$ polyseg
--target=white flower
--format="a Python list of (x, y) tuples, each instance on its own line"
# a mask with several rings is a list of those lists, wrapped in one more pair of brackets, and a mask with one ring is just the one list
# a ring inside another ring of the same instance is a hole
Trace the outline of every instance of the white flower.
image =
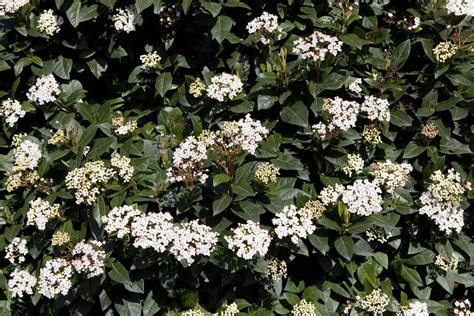
[(472, 316), (474, 315), (474, 311), (471, 310), (471, 304), (469, 299), (464, 299), (466, 300), (456, 300), (454, 303), (454, 315), (459, 316)]
[(143, 64), (147, 67), (152, 68), (159, 68), (160, 66), (160, 62), (162, 58), (160, 57), (156, 51), (152, 51), (154, 52), (149, 52), (146, 54), (140, 56), (140, 59)]
[(281, 239), (285, 237), (291, 237), (291, 241), (295, 244), (297, 244), (300, 238), (306, 238), (313, 233), (316, 228), (312, 221), (313, 217), (313, 214), (305, 208), (299, 209), (295, 205), (285, 206), (282, 211), (277, 213), (275, 218), (271, 222), (276, 225), (275, 230), (277, 237)]
[(287, 264), (284, 260), (280, 260), (275, 258), (275, 259), (270, 260), (268, 264), (268, 272), (267, 276), (269, 276), (272, 281), (276, 281), (287, 277)]
[(189, 88), (189, 92), (194, 98), (198, 98), (202, 96), (206, 90), (207, 88), (204, 82), (199, 78), (198, 77), (195, 81), (190, 84)]
[(30, 87), (29, 91), (26, 95), (31, 102), (35, 102), (41, 105), (51, 102), (55, 102), (57, 100), (56, 96), (60, 93), (59, 85), (54, 76), (55, 75), (49, 74), (51, 75), (42, 76), (37, 79), (34, 85)]
[(126, 122), (125, 123), (125, 119), (121, 116), (118, 116), (112, 119), (112, 124), (115, 128), (116, 126), (115, 133), (118, 135), (125, 135), (130, 133), (134, 131), (137, 127), (137, 121), (135, 120), (130, 120)]
[(460, 202), (465, 191), (471, 189), (470, 183), (464, 184), (461, 182), (460, 175), (453, 169), (449, 169), (447, 175), (443, 175), (440, 170), (435, 171), (431, 176), (427, 191), (423, 192), (420, 198), (422, 206), (419, 210), (420, 214), (425, 214), (433, 220), (438, 225), (439, 229), (449, 235), (453, 231), (460, 232), (464, 225), (463, 211), (460, 207)]
[(101, 186), (106, 184), (115, 173), (114, 169), (106, 168), (104, 162), (99, 160), (100, 161), (88, 162), (82, 167), (74, 169), (67, 174), (65, 180), (67, 189), (75, 191), (76, 204), (86, 203), (86, 204), (90, 205), (94, 203), (101, 192)]
[(359, 112), (360, 108), (360, 104), (354, 101), (347, 101), (337, 97), (333, 99), (324, 99), (323, 106), (323, 110), (329, 114), (329, 120), (328, 125), (320, 122), (312, 127), (314, 131), (319, 133), (322, 139), (324, 139), (327, 137), (327, 133), (330, 133), (338, 129), (345, 131), (352, 127), (356, 127), (357, 116)]
[(51, 36), (57, 33), (59, 33), (60, 29), (59, 25), (63, 19), (54, 14), (54, 10), (50, 9), (42, 12), (39, 17), (37, 27), (39, 31), (46, 34)]
[(235, 98), (238, 94), (242, 92), (243, 88), (243, 84), (238, 76), (226, 73), (222, 73), (222, 74), (214, 76), (211, 80), (211, 84), (207, 88), (207, 95), (211, 98), (216, 100), (223, 103), (225, 99), (231, 100)]
[(258, 223), (248, 220), (245, 224), (239, 223), (237, 228), (232, 229), (233, 235), (224, 237), (228, 244), (228, 248), (236, 253), (237, 256), (245, 259), (250, 260), (256, 256), (265, 256), (270, 245), (271, 239), (269, 232), (267, 230), (260, 228)]
[(446, 8), (448, 12), (448, 13), (452, 13), (457, 16), (464, 15), (474, 16), (474, 1), (470, 0), (448, 0), (446, 4)]
[(131, 164), (131, 159), (127, 157), (119, 155), (120, 154), (116, 153), (112, 156), (111, 163), (111, 165), (116, 168), (118, 169), (118, 175), (122, 178), (125, 183), (128, 183), (131, 179), (133, 175), (134, 171), (134, 167)]
[(37, 282), (36, 277), (31, 274), (27, 271), (16, 268), (11, 274), (8, 283), (8, 289), (12, 294), (12, 298), (18, 297), (22, 298), (24, 294), (33, 295), (33, 289)]
[(421, 23), (421, 19), (418, 17), (414, 17), (413, 20), (413, 24), (407, 28), (409, 29), (407, 30), (415, 30), (419, 27)]
[(237, 305), (234, 301), (232, 304), (226, 306), (224, 310), (218, 315), (223, 316), (233, 316), (238, 313), (239, 313), (239, 310)]
[(414, 302), (410, 302), (408, 307), (407, 308), (403, 310), (403, 316), (429, 316), (428, 308), (426, 303), (418, 301), (412, 301)]
[(6, 248), (6, 252), (5, 259), (8, 259), (11, 263), (15, 265), (19, 263), (23, 263), (25, 260), (25, 255), (29, 254), (28, 253), (28, 250), (26, 246), (26, 240), (18, 237), (15, 237), (12, 241)]
[(206, 144), (200, 141), (193, 136), (189, 136), (175, 150), (173, 154), (173, 160), (172, 158), (173, 167), (167, 170), (167, 176), (170, 183), (180, 182), (183, 181), (189, 183), (199, 180), (203, 184), (208, 177), (203, 168), (203, 163), (207, 158), (207, 148)]
[(273, 164), (266, 162), (265, 163), (259, 164), (256, 171), (255, 172), (255, 179), (262, 183), (262, 184), (267, 185), (271, 183), (275, 183), (277, 181), (277, 177), (279, 174), (279, 168)]
[(437, 267), (446, 272), (450, 270), (456, 270), (458, 267), (459, 260), (457, 256), (453, 254), (451, 255), (451, 259), (449, 260), (445, 259), (441, 254), (438, 254), (435, 258), (435, 263), (434, 263)]
[(360, 302), (362, 309), (370, 313), (374, 313), (374, 315), (384, 313), (385, 311), (385, 307), (389, 304), (390, 300), (388, 295), (384, 293), (379, 289), (375, 289), (369, 294), (364, 297)]
[(140, 216), (142, 213), (134, 208), (127, 205), (119, 207), (115, 207), (106, 215), (101, 218), (103, 223), (105, 224), (105, 231), (109, 234), (116, 234), (118, 239), (122, 239), (126, 235), (130, 234), (131, 230), (131, 224), (135, 217)]
[(244, 150), (254, 155), (258, 146), (258, 143), (264, 140), (264, 137), (268, 136), (269, 131), (262, 125), (260, 121), (253, 120), (248, 113), (245, 118), (238, 121), (226, 122), (221, 130), (216, 133), (215, 144), (225, 151), (240, 152), (240, 150)]
[(277, 16), (264, 11), (261, 16), (254, 19), (248, 23), (246, 27), (250, 35), (251, 34), (258, 33), (258, 40), (267, 45), (270, 41), (269, 37), (270, 37), (272, 33), (278, 29), (278, 18)]
[(25, 5), (29, 3), (29, 0), (0, 0), (0, 16), (4, 15), (8, 13), (13, 13), (15, 12)]
[(323, 205), (327, 206), (334, 205), (337, 201), (339, 197), (343, 192), (344, 190), (344, 186), (339, 184), (335, 184), (334, 186), (330, 186), (326, 187), (320, 192), (320, 196), (319, 196), (323, 204)]
[(199, 223), (197, 219), (180, 225), (175, 232), (173, 241), (171, 246), (170, 251), (176, 258), (179, 261), (185, 260), (187, 264), (191, 264), (195, 261), (195, 257), (200, 255), (209, 256), (217, 243), (218, 239), (217, 233), (213, 232), (210, 227)]
[(384, 187), (389, 193), (393, 194), (395, 189), (400, 186), (407, 184), (410, 178), (410, 173), (413, 169), (412, 165), (405, 163), (400, 164), (394, 163), (387, 159), (386, 162), (380, 163), (376, 163), (371, 165), (372, 170), (372, 174), (374, 177), (374, 183)]
[(71, 280), (73, 273), (73, 269), (69, 262), (62, 258), (58, 258), (47, 261), (45, 265), (40, 270), (40, 274), (38, 286), (39, 286), (39, 293), (49, 298), (53, 298), (55, 295), (59, 294), (66, 295), (69, 291), (72, 286)]
[(343, 172), (350, 177), (351, 177), (353, 173), (358, 174), (363, 170), (364, 166), (364, 161), (359, 154), (349, 154), (348, 157), (348, 164), (342, 168)]
[(117, 13), (112, 16), (111, 18), (114, 23), (114, 26), (117, 31), (123, 31), (127, 33), (131, 32), (136, 30), (136, 26), (140, 26), (143, 24), (143, 20), (137, 10), (135, 6), (129, 6), (123, 9), (121, 8), (117, 9)]
[(377, 243), (383, 244), (387, 242), (392, 236), (391, 232), (387, 233), (386, 233), (384, 229), (381, 227), (376, 226), (366, 231), (365, 233), (369, 242), (374, 241), (379, 242)]
[(435, 58), (438, 62), (444, 63), (445, 62), (456, 54), (458, 50), (457, 46), (451, 42), (447, 41), (443, 42), (441, 42), (434, 48), (433, 49), (433, 54)]
[(104, 263), (106, 258), (106, 254), (103, 248), (103, 242), (95, 240), (91, 240), (87, 242), (83, 241), (79, 242), (74, 248), (72, 252), (73, 259), (72, 261), (72, 265), (77, 272), (80, 273), (82, 272), (87, 273), (87, 277), (89, 278), (103, 274)]
[(316, 316), (316, 308), (314, 304), (305, 300), (306, 299), (302, 299), (300, 302), (293, 306), (293, 311), (292, 309), (291, 315), (296, 316)]
[(14, 150), (15, 164), (12, 170), (13, 171), (33, 170), (39, 165), (39, 161), (42, 157), (42, 152), (41, 154), (40, 146), (36, 143), (30, 140), (26, 139), (21, 142)]
[(337, 39), (337, 37), (332, 36), (316, 31), (313, 34), (305, 38), (300, 38), (294, 41), (293, 46), (294, 44), (293, 52), (298, 55), (301, 59), (306, 60), (311, 60), (315, 62), (324, 61), (328, 53), (335, 56), (342, 51), (342, 46), (343, 42)]
[(348, 87), (349, 91), (353, 92), (354, 94), (359, 95), (362, 90), (362, 86), (361, 88), (362, 83), (362, 79), (361, 78), (357, 78), (351, 83), (350, 83)]
[(44, 230), (48, 221), (51, 219), (60, 217), (59, 210), (60, 204), (55, 204), (51, 205), (49, 202), (38, 197), (37, 199), (30, 201), (30, 207), (27, 213), (27, 225), (36, 225), (39, 230)]
[(342, 193), (342, 200), (347, 207), (349, 212), (352, 213), (364, 216), (368, 216), (372, 214), (378, 213), (382, 211), (382, 205), (383, 201), (381, 195), (381, 191), (380, 187), (376, 184), (366, 179), (362, 180), (358, 179), (352, 185), (348, 185)]
[(22, 108), (20, 103), (16, 100), (10, 99), (8, 99), (3, 101), (1, 106), (0, 107), (0, 116), (4, 117), (4, 121), (8, 126), (12, 127), (16, 124), (19, 119), (24, 117), (26, 113)]
[(172, 221), (172, 216), (168, 213), (147, 213), (149, 214), (134, 215), (131, 225), (131, 235), (134, 241), (133, 243), (134, 247), (144, 249), (153, 248), (156, 252), (163, 253), (173, 240), (175, 236), (175, 230)]
[(373, 121), (378, 120), (384, 122), (390, 122), (390, 115), (389, 104), (387, 100), (379, 98), (372, 96), (365, 96), (365, 99), (361, 106), (361, 111), (367, 113), (369, 119)]

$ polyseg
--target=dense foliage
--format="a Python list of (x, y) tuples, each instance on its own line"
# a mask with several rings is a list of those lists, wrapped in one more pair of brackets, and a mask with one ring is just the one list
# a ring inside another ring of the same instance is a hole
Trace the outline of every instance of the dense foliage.
[(474, 283), (474, 213), (468, 208), (472, 197), (472, 108), (474, 97), (474, 70), (473, 2), (462, 0), (375, 1), (255, 0), (0, 0), (0, 174), (0, 249), (4, 258), (0, 260), (1, 314), (173, 314), (198, 315), (206, 313), (268, 315), (274, 314), (321, 315), (396, 313), (403, 315), (466, 315)]

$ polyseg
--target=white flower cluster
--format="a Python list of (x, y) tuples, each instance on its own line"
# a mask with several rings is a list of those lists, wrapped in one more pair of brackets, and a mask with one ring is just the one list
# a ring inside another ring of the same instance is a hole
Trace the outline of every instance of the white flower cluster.
[(272, 281), (276, 281), (287, 277), (287, 263), (283, 260), (276, 259), (272, 259), (268, 264), (268, 272), (267, 276), (269, 276)]
[(89, 205), (94, 203), (101, 192), (100, 187), (108, 182), (108, 180), (116, 173), (113, 169), (105, 167), (104, 161), (87, 162), (84, 166), (73, 170), (68, 173), (65, 179), (67, 189), (75, 190), (76, 205), (77, 204), (85, 203)]
[(469, 299), (464, 299), (466, 300), (456, 300), (454, 303), (454, 315), (459, 316), (472, 316), (474, 315), (474, 311), (471, 310), (471, 303)]
[(239, 310), (237, 305), (234, 301), (232, 304), (226, 306), (224, 310), (219, 313), (220, 316), (233, 316), (238, 313), (239, 313)]
[(277, 177), (279, 174), (279, 168), (273, 164), (266, 162), (265, 163), (259, 164), (256, 171), (255, 172), (255, 179), (259, 181), (261, 183), (265, 185), (267, 185), (271, 183), (275, 183), (277, 181)]
[(262, 125), (260, 121), (255, 120), (250, 117), (250, 114), (246, 114), (245, 119), (241, 119), (238, 121), (226, 122), (221, 130), (216, 135), (215, 143), (224, 149), (236, 152), (240, 152), (240, 150), (244, 150), (254, 155), (258, 146), (258, 143), (262, 141), (268, 135), (269, 131)]
[(316, 30), (313, 34), (305, 38), (300, 38), (294, 41), (293, 46), (294, 44), (293, 52), (298, 55), (301, 59), (306, 60), (311, 60), (317, 62), (324, 61), (328, 53), (335, 56), (342, 51), (342, 46), (343, 42), (338, 39), (337, 37), (328, 35), (317, 31)]
[(51, 9), (42, 12), (40, 15), (37, 23), (38, 23), (37, 27), (39, 31), (46, 34), (51, 36), (57, 33), (59, 33), (60, 29), (59, 25), (60, 25), (62, 18), (61, 18), (53, 13), (55, 12)]
[(79, 242), (74, 248), (72, 252), (73, 259), (71, 264), (78, 273), (87, 273), (87, 277), (89, 278), (103, 274), (104, 263), (106, 258), (106, 254), (103, 248), (103, 242), (95, 240), (87, 241), (83, 241)]
[(314, 304), (305, 300), (306, 299), (302, 299), (300, 302), (295, 305), (294, 305), (292, 310), (291, 315), (296, 316), (316, 316), (316, 308)]
[(270, 245), (271, 237), (268, 231), (260, 227), (258, 223), (248, 220), (245, 224), (239, 223), (237, 228), (232, 229), (233, 235), (224, 237), (228, 244), (228, 248), (233, 251), (235, 251), (237, 256), (249, 260), (256, 256), (265, 256)]
[[(131, 235), (134, 239), (134, 247), (143, 249), (152, 248), (157, 252), (160, 253), (164, 252), (173, 240), (175, 233), (171, 215), (168, 213), (150, 213), (146, 214), (135, 215), (132, 219), (130, 230)], [(125, 224), (125, 220), (136, 213), (136, 211), (131, 214), (125, 214), (123, 221)], [(122, 229), (124, 232), (125, 228)]]
[(458, 47), (451, 42), (447, 41), (443, 42), (440, 42), (437, 46), (433, 48), (433, 54), (435, 58), (438, 62), (444, 63), (445, 62), (456, 54), (458, 50)]
[(366, 231), (365, 233), (369, 242), (374, 241), (375, 241), (381, 244), (386, 243), (392, 236), (391, 232), (386, 233), (384, 229), (382, 227), (376, 226)]
[(180, 182), (183, 181), (187, 183), (192, 182), (197, 179), (204, 184), (208, 176), (203, 169), (203, 163), (207, 158), (207, 148), (206, 144), (200, 141), (193, 136), (188, 136), (185, 141), (180, 144), (178, 148), (174, 151), (172, 163), (173, 163), (173, 167), (167, 170), (167, 177), (170, 183)]
[(136, 26), (141, 26), (143, 23), (143, 19), (138, 12), (135, 6), (129, 6), (125, 8), (119, 8), (116, 13), (111, 18), (114, 23), (114, 26), (117, 31), (123, 31), (127, 33), (131, 32), (136, 30)]
[(56, 96), (60, 93), (59, 85), (53, 74), (48, 75), (39, 77), (33, 86), (31, 86), (27, 94), (28, 99), (32, 102), (36, 102), (40, 105), (51, 102), (55, 102), (57, 100)]
[(278, 18), (277, 16), (264, 11), (261, 16), (254, 19), (248, 23), (246, 28), (250, 34), (258, 33), (258, 40), (262, 42), (262, 43), (266, 45), (270, 43), (270, 37), (271, 33), (272, 33), (278, 29)]
[(37, 281), (36, 277), (31, 274), (27, 271), (16, 268), (11, 274), (8, 283), (8, 289), (12, 294), (12, 298), (18, 297), (22, 298), (24, 294), (33, 295), (33, 289), (36, 285)]
[(471, 183), (462, 184), (459, 174), (453, 169), (449, 169), (447, 175), (443, 175), (440, 170), (435, 171), (431, 176), (427, 191), (423, 192), (420, 198), (422, 206), (419, 210), (420, 214), (425, 214), (433, 220), (438, 225), (439, 229), (449, 235), (453, 231), (460, 232), (464, 225), (463, 210), (459, 208), (464, 192), (471, 189)]
[(382, 193), (380, 187), (376, 184), (366, 179), (362, 180), (358, 178), (352, 185), (348, 185), (342, 193), (342, 200), (347, 207), (349, 212), (363, 216), (368, 216), (372, 214), (378, 213), (382, 211), (382, 204), (383, 202), (381, 194)]
[(385, 312), (385, 307), (389, 304), (390, 300), (388, 295), (384, 293), (379, 289), (375, 289), (369, 294), (360, 300), (361, 307), (366, 311), (375, 315), (377, 314), (381, 314)]
[(417, 29), (420, 25), (421, 23), (421, 19), (418, 17), (413, 17), (413, 24), (408, 27), (408, 30), (412, 30), (413, 31)]
[(51, 245), (54, 246), (62, 246), (70, 242), (71, 241), (70, 236), (67, 232), (60, 231), (56, 231), (53, 235), (51, 239)]
[(408, 306), (403, 310), (403, 316), (429, 316), (428, 307), (426, 303), (418, 301), (412, 301), (414, 302), (410, 302)]
[(361, 106), (361, 111), (367, 113), (368, 119), (373, 121), (376, 120), (383, 122), (390, 122), (390, 115), (389, 104), (387, 100), (379, 98), (372, 96), (365, 96), (365, 99)]
[(10, 99), (8, 99), (3, 101), (1, 106), (0, 107), (0, 116), (4, 118), (4, 122), (9, 126), (12, 127), (17, 123), (19, 119), (24, 117), (26, 113), (22, 108), (21, 104), (16, 100)]
[(9, 13), (13, 13), (20, 9), (22, 7), (29, 3), (29, 0), (0, 0), (0, 16), (2, 16)]
[(202, 96), (206, 91), (207, 88), (204, 82), (199, 78), (198, 77), (195, 81), (190, 84), (189, 88), (189, 92), (194, 98), (198, 98)]
[(329, 114), (329, 123), (327, 124), (320, 122), (312, 127), (315, 132), (318, 132), (323, 139), (326, 138), (327, 134), (333, 132), (338, 129), (345, 131), (352, 127), (356, 127), (357, 116), (359, 112), (360, 108), (360, 104), (354, 101), (347, 101), (337, 97), (333, 99), (325, 99), (323, 105), (323, 110)]
[(231, 100), (235, 98), (238, 94), (242, 92), (243, 88), (243, 84), (238, 76), (226, 73), (222, 73), (211, 78), (211, 84), (207, 88), (207, 95), (211, 98), (223, 103), (225, 99)]
[(149, 52), (140, 56), (140, 60), (146, 67), (153, 68), (159, 68), (160, 66), (161, 56), (155, 51), (151, 52)]
[(344, 186), (339, 184), (335, 184), (334, 186), (329, 186), (324, 188), (320, 193), (320, 198), (323, 204), (323, 205), (327, 206), (334, 205), (338, 200), (340, 196), (344, 191)]
[(474, 1), (470, 0), (448, 0), (446, 4), (446, 8), (448, 12), (458, 16), (465, 15), (474, 16)]
[(210, 227), (199, 223), (198, 220), (194, 220), (182, 224), (176, 229), (170, 251), (179, 261), (184, 260), (189, 264), (191, 264), (195, 261), (195, 257), (200, 255), (209, 256), (218, 240), (218, 236), (217, 233), (213, 232)]
[(112, 119), (112, 125), (116, 128), (114, 132), (118, 135), (126, 135), (134, 131), (137, 127), (137, 121), (135, 120), (130, 120), (126, 122), (125, 123), (125, 119), (121, 116), (117, 116)]
[(30, 201), (30, 207), (27, 213), (27, 225), (36, 225), (39, 230), (44, 230), (49, 220), (51, 219), (60, 217), (59, 210), (60, 204), (55, 204), (51, 205), (49, 202), (38, 197), (37, 199)]
[(42, 157), (42, 155), (40, 147), (37, 143), (32, 141), (28, 139), (24, 139), (14, 148), (15, 164), (12, 170), (13, 172), (18, 171), (28, 170), (33, 170), (39, 165), (39, 161)]
[(112, 156), (111, 162), (111, 166), (115, 167), (118, 171), (118, 175), (122, 178), (125, 183), (128, 183), (131, 179), (133, 175), (134, 171), (134, 167), (131, 164), (131, 159), (127, 157), (119, 155), (118, 153), (117, 153)]
[(362, 79), (361, 78), (357, 78), (352, 82), (350, 83), (348, 87), (349, 91), (353, 92), (354, 94), (359, 95), (362, 90), (362, 86), (361, 88), (362, 83)]
[(134, 218), (140, 216), (141, 212), (130, 206), (127, 205), (119, 207), (115, 207), (106, 215), (101, 218), (102, 221), (105, 225), (105, 231), (109, 234), (116, 234), (117, 238), (121, 239), (130, 233), (131, 229), (131, 223)]
[(434, 264), (440, 269), (446, 272), (449, 270), (456, 270), (458, 267), (459, 260), (457, 256), (453, 254), (450, 260), (446, 260), (441, 254), (438, 254), (435, 258), (435, 262)]
[(378, 185), (383, 186), (389, 193), (393, 194), (395, 189), (400, 186), (407, 184), (410, 178), (410, 173), (413, 169), (412, 165), (407, 163), (403, 163), (399, 164), (391, 162), (389, 159), (384, 162), (380, 163), (375, 163), (371, 165), (372, 172), (371, 173), (374, 177), (374, 182)]
[(25, 254), (26, 256), (28, 254), (28, 250), (26, 246), (26, 240), (18, 237), (15, 237), (10, 244), (6, 247), (5, 251), (6, 251), (5, 259), (8, 259), (14, 265), (25, 262)]
[(55, 295), (59, 294), (66, 295), (69, 291), (72, 286), (71, 279), (73, 275), (73, 269), (70, 263), (66, 260), (62, 258), (58, 258), (47, 261), (45, 264), (40, 270), (40, 274), (38, 286), (39, 286), (39, 293), (49, 298), (53, 298)]
[(271, 222), (276, 225), (275, 232), (278, 238), (282, 239), (289, 236), (294, 244), (297, 244), (300, 238), (306, 238), (313, 233), (316, 228), (312, 221), (313, 219), (313, 214), (307, 208), (303, 208), (299, 209), (294, 205), (290, 205), (284, 207), (282, 211), (277, 213), (275, 218)]
[(348, 164), (342, 168), (342, 170), (347, 176), (351, 177), (353, 173), (356, 174), (360, 173), (363, 170), (364, 166), (364, 161), (360, 155), (358, 154), (349, 154), (348, 157)]

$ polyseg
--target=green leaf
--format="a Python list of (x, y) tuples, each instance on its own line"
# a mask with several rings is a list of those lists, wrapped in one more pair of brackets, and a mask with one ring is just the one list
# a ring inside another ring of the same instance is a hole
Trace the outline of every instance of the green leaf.
[(106, 6), (111, 9), (113, 8), (116, 2), (116, 0), (100, 0), (100, 3), (104, 4)]
[(408, 281), (411, 286), (415, 287), (419, 287), (423, 285), (422, 279), (416, 270), (408, 267), (402, 264), (400, 272), (401, 277), (407, 281)]
[(201, 5), (208, 11), (210, 12), (213, 17), (214, 17), (218, 16), (222, 8), (222, 6), (221, 4), (217, 2), (205, 1), (201, 1)]
[(143, 303), (143, 315), (155, 315), (161, 308), (159, 304), (156, 301), (153, 296), (154, 296), (153, 291), (150, 291), (147, 296), (144, 302)]
[(0, 71), (3, 71), (11, 69), (11, 68), (8, 64), (7, 62), (2, 59), (0, 59)]
[(340, 35), (342, 36), (338, 37), (346, 44), (352, 47), (359, 48), (357, 49), (362, 49), (363, 46), (369, 44), (373, 43), (372, 42), (364, 39), (359, 38), (356, 34), (351, 33), (351, 34)]
[(411, 126), (413, 121), (412, 117), (405, 112), (401, 111), (392, 111), (390, 117), (390, 123), (397, 126), (402, 127), (406, 127)]
[(97, 130), (97, 127), (92, 125), (91, 125), (84, 131), (79, 139), (78, 144), (79, 147), (82, 147), (86, 146), (93, 140)]
[(182, 0), (181, 5), (182, 8), (184, 13), (186, 14), (192, 2), (192, 0)]
[(164, 97), (166, 93), (172, 86), (172, 74), (168, 72), (164, 72), (166, 73), (161, 73), (156, 80), (155, 84), (155, 88), (156, 90), (160, 95), (160, 96)]
[(277, 97), (268, 95), (259, 95), (257, 98), (258, 109), (260, 110), (264, 110), (272, 108), (274, 104), (278, 99)]
[(66, 58), (62, 57), (64, 56), (60, 56), (54, 61), (53, 66), (53, 73), (57, 75), (59, 77), (63, 79), (68, 80), (70, 79), (70, 73), (72, 69), (73, 63), (72, 59)]
[(407, 60), (410, 54), (411, 48), (411, 41), (412, 40), (408, 39), (398, 45), (393, 51), (391, 55), (391, 67), (397, 69), (401, 69)]
[(218, 17), (216, 23), (212, 29), (211, 28), (211, 33), (213, 37), (219, 44), (223, 42), (223, 41), (229, 34), (233, 24), (234, 24), (234, 21), (230, 18), (226, 16), (223, 15)]
[(227, 194), (224, 193), (224, 194), (212, 203), (213, 215), (216, 215), (220, 213), (224, 210), (230, 205), (232, 201), (232, 197)]
[(307, 107), (300, 101), (291, 106), (288, 106), (282, 109), (280, 113), (280, 116), (283, 121), (287, 123), (303, 127), (308, 127), (308, 119), (309, 113)]
[(413, 158), (418, 156), (426, 150), (426, 147), (423, 146), (412, 141), (405, 147), (404, 151), (403, 158)]
[(354, 243), (352, 238), (348, 236), (344, 236), (337, 238), (334, 244), (337, 251), (342, 257), (348, 260), (350, 260), (352, 257), (354, 250)]
[(324, 255), (329, 251), (329, 247), (328, 238), (327, 236), (319, 236), (315, 234), (313, 234), (309, 236), (309, 240), (312, 245)]
[(80, 0), (74, 0), (73, 4), (69, 8), (66, 12), (66, 14), (72, 26), (75, 28), (82, 22), (92, 19), (98, 15), (97, 9), (98, 7), (97, 5), (85, 6), (83, 8)]
[(135, 2), (135, 6), (138, 12), (139, 13), (151, 6), (154, 2), (154, 0), (136, 0)]
[(471, 154), (472, 152), (467, 144), (464, 144), (455, 139), (451, 137), (451, 138), (447, 139), (445, 138), (441, 139), (440, 144), (440, 152), (443, 153), (450, 155), (453, 155)]
[(232, 191), (235, 195), (236, 194), (241, 197), (253, 196), (254, 194), (254, 192), (250, 184), (244, 181), (239, 181), (241, 182), (233, 183), (232, 186)]
[(405, 263), (409, 265), (417, 265), (415, 266), (422, 265), (426, 265), (430, 264), (434, 262), (435, 253), (428, 249), (426, 249), (421, 252), (417, 254), (416, 254), (408, 259), (404, 260), (404, 264)]
[(128, 273), (126, 268), (118, 261), (114, 261), (111, 265), (112, 270), (110, 270), (108, 274), (110, 278), (114, 281), (118, 283), (125, 284), (131, 284), (131, 281)]
[(104, 61), (102, 61), (102, 63), (95, 59), (91, 60), (86, 63), (92, 73), (97, 79), (101, 77), (103, 72), (105, 72), (107, 69), (107, 63)]

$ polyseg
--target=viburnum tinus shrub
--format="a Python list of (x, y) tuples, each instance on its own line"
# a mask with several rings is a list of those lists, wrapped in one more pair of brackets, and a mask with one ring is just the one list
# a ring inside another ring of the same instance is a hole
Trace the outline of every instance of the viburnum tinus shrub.
[(1, 313), (15, 314), (233, 315), (237, 314), (350, 315), (387, 314), (410, 315), (467, 315), (471, 310), (474, 253), (472, 199), (472, 121), (474, 49), (472, 1), (326, 1), (292, 0), (285, 1), (193, 0), (174, 1), (130, 0), (0, 0), (0, 189)]

